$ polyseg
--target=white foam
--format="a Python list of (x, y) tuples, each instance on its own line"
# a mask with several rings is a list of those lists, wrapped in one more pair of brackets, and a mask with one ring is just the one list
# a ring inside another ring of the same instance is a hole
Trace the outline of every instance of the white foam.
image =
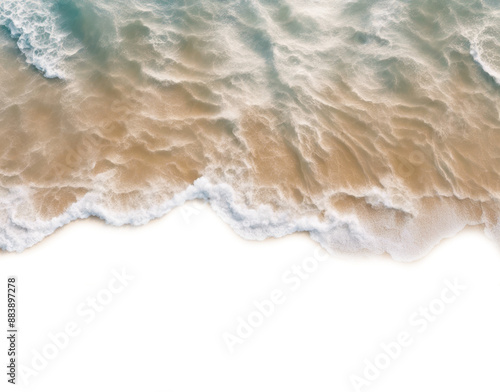
[[(209, 201), (214, 211), (240, 235), (246, 239), (262, 240), (269, 237), (281, 237), (292, 233), (305, 231), (315, 233), (317, 238), (326, 238), (327, 233), (342, 232), (339, 238), (344, 244), (343, 248), (359, 249), (360, 240), (363, 236), (355, 221), (341, 220), (332, 216), (325, 222), (321, 222), (315, 217), (303, 217), (291, 216), (286, 213), (276, 213), (268, 206), (260, 206), (256, 209), (251, 209), (236, 202), (234, 191), (226, 184), (214, 185), (205, 178), (200, 178), (182, 192), (163, 204), (146, 209), (124, 212), (114, 212), (104, 206), (103, 198), (96, 192), (90, 192), (59, 216), (47, 221), (33, 218), (29, 192), (27, 188), (20, 187), (6, 191), (0, 202), (0, 248), (9, 251), (21, 251), (34, 245), (60, 227), (78, 219), (83, 219), (93, 216), (103, 219), (106, 223), (117, 226), (126, 225), (141, 225), (161, 216), (187, 201), (197, 199)], [(353, 240), (348, 240), (345, 235), (351, 236)]]
[(467, 29), (466, 28), (465, 35), (470, 40), (470, 53), (476, 63), (489, 75), (500, 85), (500, 55), (496, 49), (500, 49), (500, 43), (498, 40), (498, 35), (499, 33), (497, 19), (498, 21), (498, 16), (492, 12), (489, 20), (485, 21), (483, 26)]
[(55, 19), (49, 12), (47, 2), (36, 0), (2, 0), (0, 3), (0, 25), (7, 27), (13, 37), (17, 39), (17, 45), (26, 58), (26, 61), (34, 66), (42, 72), (46, 78), (65, 78), (65, 71), (63, 61), (65, 57), (64, 42), (66, 35), (58, 30)]
[[(276, 212), (268, 205), (261, 205), (256, 208), (250, 208), (237, 202), (237, 195), (228, 184), (213, 184), (203, 176), (170, 200), (160, 205), (155, 205), (150, 208), (124, 212), (113, 211), (105, 206), (104, 198), (97, 192), (90, 192), (59, 216), (47, 221), (37, 218), (32, 206), (28, 189), (20, 187), (0, 193), (0, 249), (20, 252), (36, 244), (59, 228), (75, 220), (88, 218), (92, 216), (100, 218), (110, 225), (142, 225), (162, 216), (174, 208), (188, 201), (198, 199), (208, 201), (213, 209), (234, 231), (245, 239), (262, 240), (271, 237), (279, 238), (297, 232), (308, 232), (313, 240), (318, 241), (327, 251), (357, 252), (367, 250), (378, 255), (387, 251), (395, 260), (412, 261), (422, 257), (444, 238), (451, 237), (460, 231), (468, 224), (476, 224), (480, 222), (467, 222), (452, 210), (444, 212), (444, 216), (438, 216), (441, 206), (437, 206), (435, 211), (427, 212), (423, 219), (432, 219), (432, 230), (422, 233), (420, 220), (413, 220), (400, 227), (389, 229), (387, 233), (375, 232), (364, 226), (353, 216), (339, 215), (330, 210), (324, 219), (319, 219), (317, 215), (302, 215), (292, 212)], [(491, 228), (486, 233), (492, 235)]]
[(470, 53), (474, 59), (480, 66), (483, 70), (495, 80), (497, 84), (500, 84), (500, 72), (496, 70), (484, 59), (484, 55), (477, 44), (473, 44), (473, 49), (471, 49)]

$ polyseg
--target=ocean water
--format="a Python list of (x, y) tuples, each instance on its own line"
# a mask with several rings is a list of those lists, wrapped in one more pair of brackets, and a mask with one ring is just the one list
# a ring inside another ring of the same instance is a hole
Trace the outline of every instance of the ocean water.
[(1, 0), (0, 9), (0, 250), (21, 252), (73, 220), (96, 216), (113, 225), (143, 224), (192, 199), (207, 199), (219, 216), (245, 238), (262, 239), (304, 231), (330, 251), (387, 253), (397, 260), (414, 260), (426, 254), (442, 239), (453, 235), (467, 226), (481, 226), (489, 237), (500, 243), (500, 2), (496, 0), (126, 0)]

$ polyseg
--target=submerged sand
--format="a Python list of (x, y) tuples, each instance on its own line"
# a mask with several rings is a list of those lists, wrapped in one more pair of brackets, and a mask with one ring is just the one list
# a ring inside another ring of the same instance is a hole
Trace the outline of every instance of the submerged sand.
[[(96, 215), (112, 224), (143, 224), (189, 199), (204, 198), (241, 236), (258, 239), (305, 230), (329, 250), (387, 252), (397, 259), (412, 260), (428, 252), (437, 242), (469, 225), (482, 225), (488, 235), (500, 242), (500, 90), (495, 59), (500, 54), (498, 9), (484, 5), (471, 9), (457, 1), (438, 6), (432, 2), (380, 2), (366, 7), (319, 1), (316, 8), (296, 1), (257, 4), (245, 10), (242, 5), (223, 6), (179, 2), (156, 14), (158, 5), (144, 3), (140, 10), (132, 5), (110, 8), (93, 1), (71, 7), (81, 32), (68, 31), (62, 44), (54, 49), (68, 52), (51, 63), (50, 73), (19, 45), (19, 38), (6, 28), (0, 34), (0, 249), (20, 252), (72, 220)], [(60, 18), (66, 8), (48, 9)]]

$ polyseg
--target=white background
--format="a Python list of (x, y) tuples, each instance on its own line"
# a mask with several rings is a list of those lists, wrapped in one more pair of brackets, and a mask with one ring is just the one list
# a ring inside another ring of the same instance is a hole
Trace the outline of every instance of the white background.
[[(17, 387), (10, 387), (6, 373), (0, 378), (0, 391), (14, 388), (38, 391), (156, 391), (278, 392), (283, 391), (356, 391), (349, 380), (352, 374), (362, 376), (366, 360), (372, 361), (381, 352), (380, 343), (394, 341), (401, 331), (410, 331), (413, 340), (364, 391), (398, 392), (499, 390), (500, 346), (500, 249), (478, 230), (469, 230), (443, 242), (423, 260), (407, 264), (393, 261), (385, 256), (331, 256), (294, 292), (282, 280), (282, 274), (314, 254), (317, 245), (304, 234), (258, 242), (245, 241), (232, 232), (207, 206), (191, 203), (146, 226), (115, 228), (96, 220), (73, 223), (22, 254), (0, 253), (1, 317), (1, 337), (6, 335), (6, 288), (8, 275), (18, 276), (19, 357), (22, 365), (30, 368), (35, 352), (41, 352), (50, 343), (49, 334), (58, 334), (70, 321), (78, 324), (80, 332), (26, 384), (19, 373)], [(235, 333), (239, 317), (245, 318), (255, 309), (254, 300), (263, 301), (276, 289), (282, 290), (287, 300), (231, 354), (223, 338), (224, 333)], [(453, 304), (449, 304), (425, 332), (419, 333), (409, 323), (409, 317), (422, 306), (439, 297), (446, 280), (456, 279), (468, 286)], [(124, 269), (135, 278), (89, 323), (77, 313), (78, 306), (107, 287), (113, 272)], [(6, 338), (1, 345), (0, 362), (6, 365)]]

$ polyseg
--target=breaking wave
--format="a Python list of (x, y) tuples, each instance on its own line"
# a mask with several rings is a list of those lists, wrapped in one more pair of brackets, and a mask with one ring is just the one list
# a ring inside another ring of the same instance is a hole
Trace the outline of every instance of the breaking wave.
[(325, 0), (133, 1), (7, 0), (0, 2), (0, 81), (0, 210), (0, 249), (22, 252), (70, 221), (96, 216), (113, 225), (144, 224), (191, 199), (206, 199), (221, 218), (243, 237), (258, 240), (304, 231), (330, 251), (388, 253), (397, 260), (413, 260), (427, 254), (440, 240), (474, 224), (483, 226), (487, 235), (500, 242), (500, 6), (496, 1), (430, 0), (329, 1)]

